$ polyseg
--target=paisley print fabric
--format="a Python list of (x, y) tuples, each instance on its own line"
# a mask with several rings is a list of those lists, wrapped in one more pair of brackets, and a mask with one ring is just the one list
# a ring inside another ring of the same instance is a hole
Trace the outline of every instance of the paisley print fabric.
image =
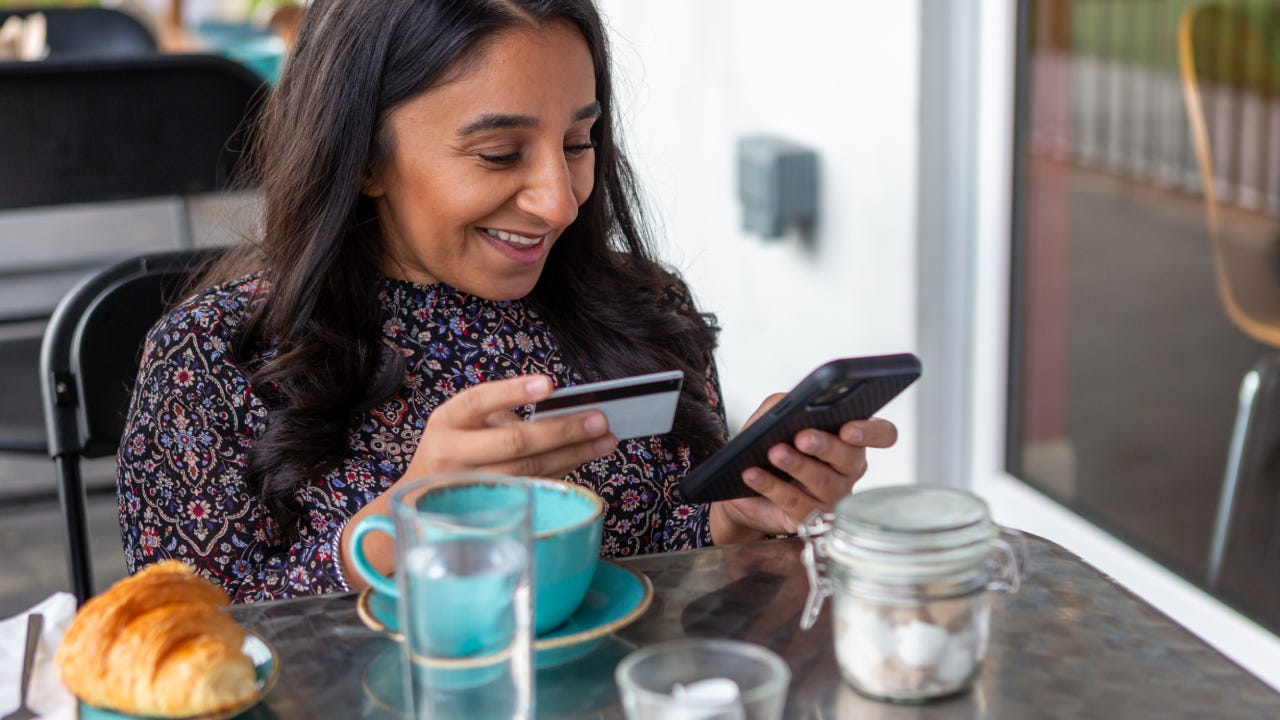
[[(339, 559), (339, 538), (349, 518), (402, 475), (414, 453), (427, 416), (438, 406), (461, 390), (487, 380), (531, 373), (548, 373), (558, 387), (581, 383), (585, 378), (561, 356), (554, 333), (535, 312), (518, 301), (491, 302), (440, 284), (424, 285), (385, 278), (378, 292), (383, 312), (383, 342), (406, 358), (405, 384), (390, 400), (353, 418), (353, 430), (334, 470), (295, 491), (304, 511), (292, 543), (285, 543), (278, 523), (241, 479), (249, 451), (270, 420), (266, 406), (240, 368), (245, 360), (232, 357), (232, 340), (255, 297), (265, 290), (265, 282), (253, 277), (203, 292), (172, 311), (150, 330), (118, 458), (118, 495), (123, 544), (130, 572), (167, 557), (183, 560), (226, 589), (238, 602), (349, 590)], [(707, 505), (683, 503), (677, 482), (690, 468), (689, 447), (671, 435), (623, 441), (612, 455), (585, 464), (565, 479), (594, 489), (607, 503), (602, 556), (614, 557), (710, 545)], [(710, 398), (723, 419), (713, 367), (709, 358)], [(687, 291), (677, 283), (675, 302), (688, 303)]]

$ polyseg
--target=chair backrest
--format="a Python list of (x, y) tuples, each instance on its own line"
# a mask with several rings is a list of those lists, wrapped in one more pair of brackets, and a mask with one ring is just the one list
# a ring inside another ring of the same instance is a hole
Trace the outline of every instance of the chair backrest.
[(192, 194), (225, 189), (236, 179), (266, 90), (260, 77), (235, 62), (213, 55), (155, 55), (86, 60), (74, 59), (0, 63), (0, 153), (0, 209)]
[(192, 270), (215, 258), (220, 250), (204, 249), (149, 254), (125, 260), (92, 273), (66, 295), (54, 311), (43, 340), (40, 359), (41, 392), (49, 451), (57, 472), (61, 506), (66, 527), (72, 587), (81, 603), (92, 594), (92, 571), (88, 549), (84, 491), (79, 466), (81, 459), (115, 454), (119, 442), (139, 365), (140, 350), (148, 330), (175, 301)]
[(12, 16), (24, 17), (36, 12), (44, 13), (47, 28), (46, 41), (50, 57), (85, 56), (97, 57), (157, 53), (157, 41), (151, 31), (136, 17), (116, 9), (96, 7), (73, 7), (59, 8), (23, 7), (0, 11), (0, 24)]
[(1261, 148), (1213, 147), (1212, 138), (1217, 135), (1240, 141), (1242, 132), (1214, 133), (1212, 122), (1233, 122), (1234, 112), (1213, 112), (1215, 103), (1237, 103), (1240, 93), (1249, 93), (1262, 98), (1273, 98), (1280, 89), (1274, 33), (1253, 27), (1248, 16), (1236, 8), (1214, 3), (1189, 6), (1181, 15), (1178, 31), (1179, 71), (1189, 128), (1204, 198), (1214, 276), (1221, 305), (1230, 321), (1249, 337), (1273, 347), (1280, 347), (1280, 278), (1273, 265), (1257, 248), (1230, 242), (1221, 228), (1218, 168), (1243, 153), (1266, 152)]
[[(237, 63), (213, 55), (156, 55), (93, 59), (54, 58), (43, 61), (0, 63), (0, 210), (149, 198), (176, 198), (177, 218), (159, 228), (159, 238), (172, 234), (171, 248), (190, 247), (193, 243), (186, 197), (225, 189), (237, 180), (251, 135), (243, 131), (256, 123), (265, 86), (258, 76)], [(36, 376), (39, 325), (32, 325), (44, 318), (27, 311), (17, 318), (0, 306), (0, 359), (6, 372), (20, 381), (19, 394), (0, 409), (0, 450), (44, 454), (45, 446), (37, 415), (24, 414), (21, 408), (40, 405), (32, 381)], [(3, 268), (0, 285), (40, 288), (60, 283), (77, 269), (101, 262), (102, 257), (122, 256), (119, 249), (97, 250), (94, 237), (62, 239), (49, 264)], [(84, 257), (65, 257), (75, 247), (84, 247)]]

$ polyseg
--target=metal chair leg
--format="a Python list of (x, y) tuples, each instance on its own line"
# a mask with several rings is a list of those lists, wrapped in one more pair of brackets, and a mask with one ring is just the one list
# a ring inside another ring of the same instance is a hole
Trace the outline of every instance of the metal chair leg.
[(79, 606), (93, 595), (92, 561), (89, 551), (86, 501), (78, 458), (59, 456), (54, 458), (55, 469), (59, 482), (59, 495), (66, 529), (69, 570), (71, 587)]

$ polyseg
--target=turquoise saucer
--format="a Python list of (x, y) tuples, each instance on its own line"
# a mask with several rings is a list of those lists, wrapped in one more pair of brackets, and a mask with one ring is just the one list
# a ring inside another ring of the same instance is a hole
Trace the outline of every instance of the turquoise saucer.
[[(535, 665), (539, 668), (551, 667), (581, 657), (596, 648), (607, 636), (633, 622), (647, 610), (653, 598), (652, 584), (643, 573), (609, 561), (600, 561), (583, 602), (563, 624), (538, 636), (535, 645)], [(365, 588), (357, 599), (357, 613), (364, 624), (373, 630), (384, 633), (398, 642), (404, 640), (398, 629), (395, 600)]]
[[(200, 720), (223, 720), (239, 716), (262, 700), (274, 685), (279, 675), (279, 664), (277, 652), (263, 637), (252, 631), (247, 630), (242, 650), (254, 663), (258, 685), (258, 691), (241, 705), (216, 714), (200, 716)], [(134, 720), (137, 716), (128, 715), (80, 702), (79, 720)]]

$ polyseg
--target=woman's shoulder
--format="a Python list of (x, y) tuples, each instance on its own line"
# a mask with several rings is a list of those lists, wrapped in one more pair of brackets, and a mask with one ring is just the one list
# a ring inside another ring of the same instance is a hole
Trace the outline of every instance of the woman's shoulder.
[(262, 300), (268, 284), (259, 274), (244, 277), (201, 290), (181, 302), (163, 316), (153, 329), (152, 336), (179, 334), (214, 335), (229, 339), (237, 333), (252, 309)]

